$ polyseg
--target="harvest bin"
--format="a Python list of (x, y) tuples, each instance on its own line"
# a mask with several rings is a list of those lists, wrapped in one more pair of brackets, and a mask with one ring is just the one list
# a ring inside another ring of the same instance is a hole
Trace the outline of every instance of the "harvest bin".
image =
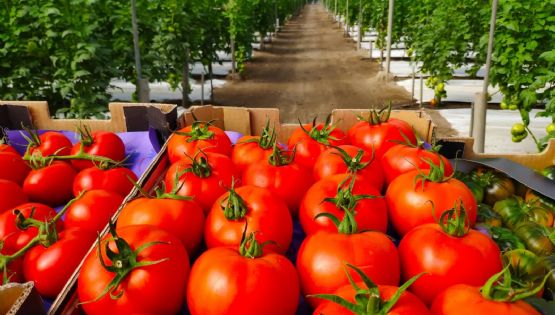
[[(111, 120), (103, 120), (51, 119), (47, 103), (42, 101), (0, 101), (0, 137), (8, 135), (8, 140), (12, 140), (17, 143), (21, 143), (21, 137), (19, 131), (23, 125), (40, 130), (53, 130), (65, 132), (70, 132), (76, 129), (79, 125), (88, 126), (93, 131), (101, 130), (115, 132), (119, 134), (126, 146), (126, 154), (133, 153), (129, 167), (138, 175), (140, 184), (144, 179), (145, 171), (154, 159), (161, 146), (177, 125), (177, 106), (170, 104), (130, 103), (109, 103)], [(48, 306), (44, 310), (39, 295), (33, 287), (33, 282), (24, 284), (0, 286), (0, 302), (12, 301), (13, 306), (13, 314), (41, 314), (40, 310), (46, 313)], [(143, 142), (144, 150), (135, 146), (139, 142)], [(19, 150), (25, 150), (22, 146), (15, 146)], [(52, 301), (45, 300), (45, 305)], [(6, 309), (4, 304), (2, 310)], [(9, 138), (10, 134), (14, 139)]]
[[(275, 123), (279, 141), (285, 141), (298, 124), (279, 124), (279, 110), (272, 108), (219, 107), (213, 106), (195, 106), (190, 108), (189, 112), (184, 113), (178, 120), (178, 124), (182, 127), (189, 125), (194, 120), (193, 113), (198, 120), (205, 121), (213, 121), (213, 124), (227, 131), (233, 131), (248, 135), (259, 135), (266, 124), (268, 118), (271, 124)], [(76, 294), (78, 270), (73, 275), (62, 292), (54, 302), (48, 314), (83, 314)], [(428, 142), (433, 140), (435, 128), (429, 116), (424, 111), (392, 111), (391, 117), (408, 121), (422, 138)], [(165, 144), (155, 159), (141, 179), (140, 184), (144, 191), (151, 191), (160, 182), (170, 164), (166, 152)], [(346, 130), (357, 121), (357, 114), (366, 114), (369, 110), (357, 109), (340, 109), (332, 111), (331, 122), (335, 124), (340, 128)], [(124, 202), (128, 202), (139, 193), (138, 189), (134, 189)], [(108, 231), (106, 227), (102, 233), (103, 237)], [(122, 207), (113, 217), (117, 218)], [(307, 312), (300, 311), (299, 315)], [(94, 246), (88, 251), (93, 250)]]

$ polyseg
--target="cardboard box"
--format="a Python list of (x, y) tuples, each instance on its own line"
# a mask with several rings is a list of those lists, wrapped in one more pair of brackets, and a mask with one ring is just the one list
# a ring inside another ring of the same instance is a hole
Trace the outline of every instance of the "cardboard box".
[(1, 286), (0, 287), (0, 314), (13, 315), (40, 315), (45, 314), (42, 301), (35, 288), (33, 282), (27, 282), (25, 283), (11, 283)]

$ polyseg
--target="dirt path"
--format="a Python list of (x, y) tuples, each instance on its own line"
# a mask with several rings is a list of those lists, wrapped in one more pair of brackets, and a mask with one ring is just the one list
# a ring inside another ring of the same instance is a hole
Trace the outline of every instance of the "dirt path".
[(255, 107), (280, 107), (281, 121), (296, 122), (298, 117), (304, 121), (311, 120), (317, 113), (329, 113), (333, 108), (369, 108), (373, 106), (380, 106), (390, 100), (396, 105), (411, 103), (410, 94), (406, 90), (392, 82), (386, 82), (384, 76), (379, 74), (379, 64), (370, 61), (362, 52), (357, 51), (354, 42), (343, 37), (343, 33), (321, 5), (306, 5), (300, 16), (290, 21), (265, 50), (255, 52), (253, 59), (248, 63), (244, 80), (229, 82), (223, 87), (215, 90), (215, 104)]

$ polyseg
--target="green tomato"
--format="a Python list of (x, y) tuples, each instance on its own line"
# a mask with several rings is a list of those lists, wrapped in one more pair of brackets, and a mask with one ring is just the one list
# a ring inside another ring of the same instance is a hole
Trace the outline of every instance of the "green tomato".
[(518, 110), (518, 105), (513, 103), (511, 104), (510, 104), (508, 108), (510, 109), (508, 110)]
[(527, 133), (525, 125), (521, 123), (516, 123), (512, 126), (511, 130), (511, 134), (514, 136), (520, 136), (523, 134)]
[(500, 103), (500, 108), (504, 110), (507, 110), (509, 107), (507, 103), (503, 101)]
[(551, 135), (551, 134), (555, 135), (555, 123), (551, 123), (547, 125), (546, 128), (547, 133)]
[(443, 82), (439, 82), (441, 83), (437, 84), (436, 89), (439, 91), (444, 91), (444, 84)]

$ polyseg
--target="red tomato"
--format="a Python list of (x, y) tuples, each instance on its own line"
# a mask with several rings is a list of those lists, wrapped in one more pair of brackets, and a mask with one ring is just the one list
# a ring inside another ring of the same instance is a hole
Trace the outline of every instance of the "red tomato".
[(70, 164), (60, 161), (54, 161), (53, 163), (40, 169), (32, 170), (28, 175), (23, 184), (23, 190), (28, 196), (30, 200), (52, 206), (62, 205), (72, 199), (72, 189), (73, 181), (76, 175), (76, 171)]
[(479, 287), (472, 286), (465, 284), (459, 284), (450, 287), (437, 296), (432, 305), (431, 309), (433, 315), (491, 315), (495, 314), (512, 315), (541, 315), (532, 306), (521, 300), (512, 303), (506, 302), (499, 302), (486, 299), (481, 295)]
[[(355, 172), (366, 179), (374, 187), (381, 191), (384, 181), (383, 171), (379, 161), (375, 159), (373, 159), (371, 154), (357, 147), (350, 145), (342, 145), (338, 147), (348, 154), (349, 159), (341, 154), (341, 152), (335, 148), (330, 148), (325, 151), (319, 156), (314, 165), (313, 172), (315, 180), (319, 180), (336, 174), (342, 174)], [(368, 162), (370, 164), (363, 165)]]
[[(431, 314), (424, 304), (414, 295), (407, 291), (404, 291), (393, 307), (385, 314), (390, 315), (427, 315)], [(340, 305), (330, 301), (325, 301), (316, 308), (313, 315), (351, 315), (354, 313)], [(350, 283), (337, 289), (333, 294), (343, 298), (355, 304), (355, 297), (356, 291)], [(399, 288), (395, 286), (385, 285), (379, 285), (378, 288), (380, 294), (381, 300), (385, 303), (391, 299), (395, 295)], [(364, 282), (357, 282), (356, 284), (361, 288), (365, 288)]]
[[(135, 225), (117, 229), (117, 233), (120, 240), (125, 240), (128, 249), (136, 253), (135, 262), (161, 262), (128, 270), (126, 264), (121, 272), (128, 272), (114, 291), (122, 295), (118, 298), (112, 299), (108, 293), (93, 303), (108, 286), (116, 274), (105, 269), (100, 262), (97, 247), (84, 260), (77, 282), (77, 291), (80, 302), (90, 302), (81, 305), (86, 314), (92, 315), (119, 314), (175, 314), (179, 311), (184, 298), (189, 272), (189, 258), (185, 249), (181, 243), (176, 237), (161, 229), (146, 225)], [(109, 266), (113, 265), (106, 254), (106, 243), (109, 242), (110, 251), (118, 252), (112, 236), (108, 235), (102, 240), (102, 258), (105, 264)], [(137, 253), (137, 249), (144, 245), (151, 244)], [(121, 257), (125, 262), (129, 262), (130, 257)]]
[(0, 179), (0, 213), (4, 212), (12, 208), (27, 202), (28, 200), (26, 195), (24, 191), (14, 182), (8, 180)]
[(7, 144), (3, 143), (0, 142), (0, 153), (11, 153), (19, 155), (19, 153), (16, 149), (11, 146)]
[(272, 143), (270, 141), (259, 136), (252, 136), (248, 135), (240, 138), (232, 149), (231, 158), (237, 170), (241, 173), (243, 173), (249, 165), (253, 164), (259, 161), (267, 159), (272, 153)]
[(163, 229), (179, 238), (190, 257), (196, 252), (202, 242), (204, 223), (204, 213), (202, 209), (198, 204), (191, 200), (147, 198), (142, 197), (133, 200), (125, 205), (118, 217), (117, 226), (120, 228), (131, 225), (151, 225)]
[[(125, 158), (125, 145), (119, 136), (111, 132), (97, 131), (92, 133), (92, 135), (82, 135), (81, 141), (74, 145), (71, 150), (72, 155), (79, 153), (83, 144), (84, 146), (83, 151), (91, 155), (105, 157), (115, 161), (123, 161)], [(92, 161), (86, 160), (72, 160), (71, 162), (73, 166), (79, 170), (92, 167), (95, 165)]]
[[(242, 184), (247, 185), (251, 185), (268, 189), (273, 193), (286, 202), (289, 209), (293, 215), (297, 214), (300, 203), (304, 194), (313, 182), (311, 173), (305, 168), (294, 162), (287, 161), (273, 164), (269, 163), (272, 156), (267, 160), (263, 160), (249, 166), (243, 174)], [(279, 157), (278, 160), (284, 157)]]
[(137, 175), (132, 171), (124, 167), (118, 167), (106, 170), (103, 170), (96, 167), (91, 167), (80, 171), (75, 178), (73, 185), (73, 193), (76, 197), (81, 191), (86, 190), (101, 189), (117, 193), (124, 197), (130, 193), (134, 186), (132, 181), (137, 182), (138, 180)]
[(425, 161), (430, 161), (440, 167), (440, 156), (445, 170), (445, 176), (450, 176), (453, 172), (453, 168), (449, 160), (437, 153), (418, 147), (413, 147), (403, 144), (398, 144), (389, 149), (382, 157), (381, 162), (387, 185), (389, 184), (398, 176), (407, 172), (418, 169), (422, 170), (426, 169), (430, 169), (430, 165)]
[(47, 131), (36, 138), (36, 140), (29, 143), (28, 149), (30, 154), (33, 155), (38, 153), (42, 156), (49, 156), (55, 154), (61, 156), (70, 155), (72, 146), (73, 146), (70, 140), (63, 134), (59, 132), (53, 131)]
[(96, 234), (90, 231), (79, 229), (63, 230), (59, 235), (57, 241), (48, 248), (38, 244), (25, 254), (23, 265), (24, 278), (28, 281), (34, 281), (35, 289), (43, 296), (51, 298), (55, 298), (61, 291), (95, 240)]
[[(298, 252), (296, 265), (304, 295), (332, 293), (340, 287), (349, 283), (344, 267), (344, 263), (348, 262), (360, 269), (377, 284), (397, 285), (400, 278), (399, 256), (395, 246), (388, 236), (380, 232), (368, 231), (356, 234), (349, 234), (331, 233), (323, 231), (306, 237)], [(307, 301), (313, 308), (324, 302), (320, 299), (308, 298)], [(350, 271), (355, 281), (359, 281), (361, 277)]]
[[(247, 223), (247, 234), (256, 231), (256, 239), (261, 243), (268, 241), (273, 241), (277, 244), (268, 244), (264, 247), (265, 252), (274, 251), (282, 254), (286, 252), (291, 242), (293, 234), (293, 223), (288, 208), (284, 202), (267, 189), (251, 186), (242, 186), (219, 197), (213, 206), (207, 217), (205, 232), (205, 240), (208, 248), (226, 246), (239, 247), (245, 225)], [(228, 219), (225, 214), (229, 215)]]
[(82, 197), (70, 205), (65, 216), (64, 223), (66, 228), (80, 228), (96, 233), (101, 232), (122, 203), (125, 198), (114, 192), (103, 190), (89, 190), (91, 191), (86, 191)]
[(31, 169), (19, 154), (8, 152), (0, 152), (0, 179), (9, 180), (14, 182), (18, 184), (18, 185), (22, 185), (26, 177)]
[(207, 250), (197, 259), (192, 268), (187, 293), (187, 301), (191, 315), (202, 314), (220, 315), (218, 314), (267, 315), (295, 315), (299, 300), (299, 285), (298, 278), (293, 265), (286, 257), (275, 253), (256, 253), (251, 257), (245, 257), (243, 253), (232, 247), (218, 247)]
[[(349, 175), (343, 174), (333, 175), (317, 182), (307, 191), (301, 203), (299, 211), (299, 219), (305, 233), (309, 235), (321, 231), (336, 232), (337, 228), (329, 218), (325, 217), (314, 218), (321, 213), (330, 213), (342, 220), (345, 212), (338, 206), (351, 202), (355, 203), (354, 195), (370, 195), (378, 197), (371, 199), (362, 199), (357, 201), (354, 209), (355, 215), (359, 230), (376, 230), (385, 233), (387, 230), (387, 210), (385, 200), (380, 196), (380, 192), (372, 186), (368, 185), (364, 179), (360, 176), (356, 177), (355, 183), (351, 192), (349, 192), (349, 186), (352, 180)], [(329, 202), (324, 200), (328, 198), (336, 198), (337, 202)], [(341, 195), (350, 197), (341, 199)], [(337, 192), (341, 188), (342, 193)]]
[(295, 162), (307, 168), (312, 169), (317, 158), (323, 152), (330, 146), (337, 146), (347, 144), (346, 135), (342, 130), (331, 125), (318, 124), (316, 125), (305, 124), (295, 130), (291, 135), (288, 141), (288, 146), (292, 151), (295, 147)]
[(196, 122), (191, 125), (181, 129), (172, 135), (168, 141), (167, 147), (168, 155), (170, 162), (174, 163), (181, 159), (188, 158), (186, 156), (193, 157), (201, 150), (204, 152), (210, 152), (222, 154), (227, 156), (231, 156), (232, 146), (231, 141), (225, 132), (220, 128), (200, 122)]
[(365, 149), (371, 152), (374, 150), (376, 158), (379, 159), (392, 147), (397, 144), (396, 141), (404, 141), (403, 134), (411, 143), (416, 144), (416, 138), (411, 127), (407, 122), (398, 119), (390, 118), (389, 120), (373, 123), (366, 121), (362, 121), (357, 123), (349, 129), (348, 136), (350, 143), (354, 145)]
[[(423, 188), (421, 179), (415, 180), (420, 171), (415, 170), (398, 176), (389, 186), (386, 193), (386, 200), (389, 212), (389, 217), (395, 230), (402, 236), (418, 225), (435, 222), (433, 212), (433, 208), (435, 208), (435, 216), (439, 218), (444, 211), (453, 208), (456, 202), (462, 200), (465, 211), (466, 210), (471, 227), (475, 224), (477, 213), (477, 207), (476, 202), (472, 193), (465, 184), (456, 179), (451, 178), (443, 182), (434, 182), (426, 180)], [(424, 170), (423, 173), (428, 174), (430, 170)]]
[(484, 234), (475, 230), (469, 230), (467, 234), (461, 237), (452, 236), (444, 232), (437, 223), (418, 226), (410, 231), (401, 241), (398, 249), (401, 260), (402, 274), (404, 281), (418, 274), (424, 272), (428, 273), (419, 278), (409, 289), (412, 292), (429, 306), (435, 297), (444, 290), (455, 284), (465, 284), (477, 286), (482, 285), (492, 276), (502, 270), (501, 254), (499, 249), (494, 241)]
[[(16, 215), (15, 210), (19, 210), (25, 218), (29, 218), (33, 211), (33, 219), (40, 221), (52, 220), (56, 215), (55, 210), (45, 205), (37, 203), (24, 203), (11, 210), (0, 214), (0, 240), (4, 240), (4, 249), (8, 249), (9, 253), (13, 253), (18, 251), (30, 242), (38, 233), (37, 228), (32, 226), (23, 231), (19, 229), (16, 224)], [(56, 223), (56, 229), (59, 233), (63, 228), (63, 222), (59, 219)]]
[[(238, 175), (230, 158), (224, 155), (216, 153), (206, 153), (206, 156), (199, 156), (194, 160), (180, 160), (169, 167), (164, 180), (166, 192), (170, 192), (176, 187), (180, 187), (176, 194), (182, 196), (192, 196), (196, 202), (200, 205), (206, 214), (207, 214), (216, 199), (227, 191), (225, 187), (231, 187), (233, 179), (237, 179)], [(187, 168), (191, 170), (186, 172)]]

